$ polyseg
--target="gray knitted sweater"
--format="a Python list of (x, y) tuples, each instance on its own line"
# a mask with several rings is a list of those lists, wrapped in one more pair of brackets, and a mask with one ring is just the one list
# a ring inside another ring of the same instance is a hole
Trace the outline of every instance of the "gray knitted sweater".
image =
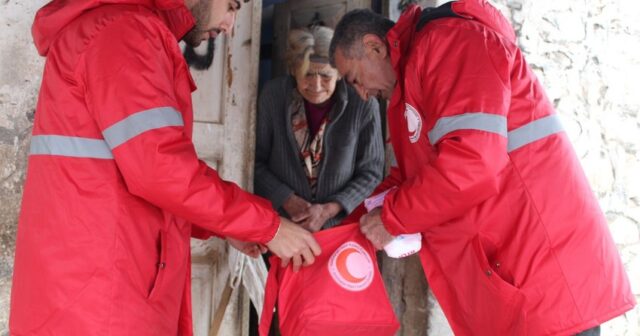
[(286, 76), (272, 80), (266, 84), (259, 98), (257, 122), (254, 189), (255, 193), (270, 200), (274, 208), (282, 215), (286, 216), (286, 212), (280, 207), (293, 192), (311, 203), (326, 203), (332, 201), (339, 203), (345, 211), (326, 222), (323, 228), (332, 227), (358, 206), (374, 189), (381, 180), (383, 172), (384, 154), (378, 102), (374, 99), (365, 102), (342, 80), (338, 81), (334, 95), (335, 103), (329, 115), (330, 121), (325, 130), (323, 154), (318, 175), (316, 196), (313, 198), (301, 161), (299, 151), (292, 130), (290, 113), (288, 107), (295, 84), (294, 78)]

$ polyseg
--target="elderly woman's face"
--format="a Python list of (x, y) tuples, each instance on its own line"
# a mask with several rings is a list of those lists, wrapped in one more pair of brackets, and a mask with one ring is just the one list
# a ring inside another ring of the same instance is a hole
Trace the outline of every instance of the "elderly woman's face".
[(329, 64), (310, 62), (309, 67), (305, 73), (296, 73), (295, 77), (297, 89), (305, 100), (313, 104), (320, 104), (326, 102), (332, 95), (335, 90), (336, 84), (339, 77), (337, 70), (331, 67)]

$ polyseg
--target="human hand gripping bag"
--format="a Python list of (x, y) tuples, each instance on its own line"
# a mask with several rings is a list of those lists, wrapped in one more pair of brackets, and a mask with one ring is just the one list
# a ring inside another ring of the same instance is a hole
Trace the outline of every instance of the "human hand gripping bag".
[(322, 254), (316, 258), (315, 263), (294, 273), (290, 265), (285, 268), (280, 267), (280, 259), (273, 255), (270, 260), (271, 265), (266, 286), (264, 304), (259, 327), (259, 335), (268, 336), (274, 309), (277, 304), (280, 333), (284, 336), (342, 335), (357, 336), (377, 336), (394, 335), (399, 325), (390, 302), (377, 264), (374, 247), (360, 231), (358, 223), (351, 223), (315, 233), (314, 236), (322, 248)]
[[(420, 251), (422, 244), (422, 237), (421, 233), (416, 233), (412, 234), (403, 234), (396, 236), (388, 244), (383, 247), (387, 255), (392, 258), (402, 258), (416, 253)], [(386, 196), (391, 190), (396, 189), (396, 186), (383, 192), (365, 199), (364, 205), (368, 213), (374, 209), (382, 206)]]

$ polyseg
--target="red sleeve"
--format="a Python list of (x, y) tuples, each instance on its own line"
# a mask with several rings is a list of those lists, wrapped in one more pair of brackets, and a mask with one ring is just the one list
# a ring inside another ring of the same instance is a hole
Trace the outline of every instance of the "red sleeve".
[(191, 237), (197, 239), (206, 240), (212, 237), (219, 237), (217, 238), (225, 239), (225, 237), (220, 236), (213, 232), (202, 228), (196, 225), (192, 224), (191, 227)]
[(184, 118), (185, 111), (181, 111), (176, 92), (184, 89), (186, 79), (181, 71), (186, 71), (176, 56), (177, 45), (158, 20), (143, 20), (133, 15), (107, 24), (93, 40), (84, 57), (85, 87), (88, 107), (112, 152), (129, 192), (204, 229), (221, 236), (228, 236), (242, 240), (266, 243), (275, 235), (280, 220), (267, 201), (244, 191), (233, 183), (222, 180), (215, 171), (198, 159), (191, 138), (185, 133)]
[(499, 175), (508, 162), (507, 149), (507, 128), (506, 117), (509, 109), (510, 97), (509, 71), (512, 57), (504, 43), (496, 34), (476, 27), (457, 28), (445, 23), (456, 19), (442, 19), (444, 24), (433, 27), (427, 36), (416, 46), (422, 53), (421, 83), (414, 83), (422, 88), (424, 100), (419, 108), (425, 120), (436, 120), (428, 130), (429, 142), (436, 148), (437, 157), (387, 196), (383, 205), (382, 220), (389, 232), (395, 234), (420, 232), (466, 214), (471, 208), (499, 193)]

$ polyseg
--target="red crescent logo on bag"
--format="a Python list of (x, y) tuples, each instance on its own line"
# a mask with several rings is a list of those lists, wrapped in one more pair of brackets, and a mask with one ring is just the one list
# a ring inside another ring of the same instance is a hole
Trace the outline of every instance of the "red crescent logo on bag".
[(328, 270), (335, 282), (342, 287), (351, 291), (360, 291), (365, 289), (372, 283), (374, 272), (372, 259), (364, 248), (356, 242), (348, 241), (339, 247), (332, 255), (328, 264)]

